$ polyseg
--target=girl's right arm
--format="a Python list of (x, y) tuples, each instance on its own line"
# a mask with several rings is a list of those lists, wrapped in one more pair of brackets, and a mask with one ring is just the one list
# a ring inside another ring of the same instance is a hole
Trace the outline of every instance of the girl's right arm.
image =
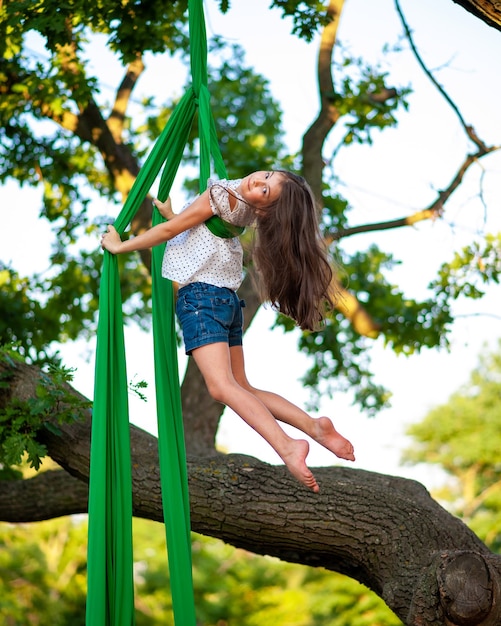
[(102, 235), (101, 244), (103, 248), (114, 254), (123, 253), (146, 249), (150, 248), (165, 242), (171, 239), (180, 233), (204, 222), (213, 215), (210, 205), (209, 198), (209, 193), (206, 189), (204, 193), (197, 197), (191, 205), (181, 213), (175, 215), (168, 221), (155, 226), (137, 236), (122, 242), (118, 233), (114, 227), (110, 225), (106, 233)]

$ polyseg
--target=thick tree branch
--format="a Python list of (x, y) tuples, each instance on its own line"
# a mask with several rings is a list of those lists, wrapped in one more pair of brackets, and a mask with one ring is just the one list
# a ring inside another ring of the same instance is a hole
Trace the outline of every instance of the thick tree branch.
[[(81, 108), (81, 112), (77, 117), (65, 112), (61, 115), (57, 115), (45, 103), (41, 103), (41, 110), (47, 117), (73, 132), (84, 141), (88, 141), (98, 149), (102, 156), (107, 169), (114, 182), (114, 187), (121, 195), (125, 201), (140, 170), (140, 166), (127, 144), (123, 143), (123, 132), (127, 109), (132, 92), (144, 69), (143, 58), (139, 57), (129, 65), (126, 74), (118, 89), (113, 109), (108, 119), (104, 119), (102, 112), (92, 98)], [(151, 197), (147, 196), (141, 204), (134, 217), (131, 225), (132, 233), (136, 235), (142, 233), (151, 226), (152, 209)], [(139, 252), (142, 262), (149, 271), (151, 267), (151, 250), (144, 250)]]
[[(272, 467), (250, 457), (232, 455), (209, 459), (193, 459), (188, 462), (192, 529), (255, 553), (272, 555), (287, 561), (322, 567), (348, 575), (365, 584), (381, 596), (406, 624), (439, 624), (436, 618), (439, 595), (437, 576), (446, 566), (451, 566), (458, 552), (465, 554), (494, 570), (493, 579), (499, 563), (468, 528), (436, 504), (422, 486), (412, 481), (363, 471), (340, 468), (322, 468), (314, 470), (322, 486), (321, 494), (314, 496), (295, 482), (283, 467)], [(61, 471), (48, 471), (26, 481), (6, 483), (0, 491), (0, 510), (5, 521), (26, 521), (85, 511), (87, 493), (85, 484), (77, 485), (74, 478)], [(132, 428), (133, 508), (135, 515), (162, 522), (162, 513), (156, 442), (152, 436)], [(70, 450), (64, 441), (56, 442), (53, 435), (49, 435), (50, 452), (65, 464), (72, 463)], [(409, 611), (416, 611), (416, 621), (407, 621)], [(430, 613), (430, 621), (422, 621), (424, 609)], [(24, 511), (12, 503), (28, 503)], [(428, 594), (430, 585), (434, 585), (434, 593)], [(71, 502), (65, 495), (73, 492)], [(416, 519), (420, 532), (416, 536)]]
[(375, 340), (379, 335), (381, 329), (381, 325), (372, 319), (372, 318), (366, 310), (361, 304), (355, 295), (350, 292), (342, 285), (338, 283), (336, 289), (339, 295), (336, 304), (336, 309), (342, 313), (344, 317), (349, 320), (355, 331), (362, 336), (368, 337)]
[(454, 2), (462, 7), (488, 25), (498, 30), (501, 30), (501, 6), (498, 0), (453, 0)]
[[(243, 455), (190, 458), (188, 465), (192, 529), (259, 554), (269, 554), (288, 561), (323, 567), (353, 577), (378, 593), (405, 623), (415, 626), (480, 624), (475, 616), (486, 616), (482, 626), (499, 625), (500, 614), (499, 581), (501, 577), (501, 558), (491, 554), (486, 547), (464, 524), (433, 501), (424, 487), (414, 481), (357, 470), (336, 467), (315, 469), (322, 491), (315, 495), (295, 481), (283, 466), (272, 466)], [(0, 517), (9, 521), (31, 521), (86, 511), (91, 419), (88, 411), (82, 421), (61, 427), (61, 435), (45, 429), (39, 433), (39, 439), (47, 446), (50, 456), (67, 471), (48, 471), (26, 481), (0, 482)], [(133, 511), (136, 516), (162, 521), (162, 511), (156, 438), (138, 428), (130, 427), (133, 485)], [(25, 399), (34, 394), (38, 380), (38, 369), (18, 364), (13, 371), (10, 365), (10, 386), (0, 399), (4, 406), (12, 396)], [(472, 593), (478, 600), (474, 616), (469, 598)], [(475, 576), (463, 568), (465, 563), (475, 567)], [(7, 368), (2, 363), (0, 374)]]
[[(120, 193), (125, 201), (139, 171), (140, 166), (127, 145), (123, 141), (123, 133), (127, 110), (132, 93), (145, 67), (140, 55), (128, 65), (126, 73), (117, 90), (114, 106), (106, 121), (94, 99), (89, 97), (86, 102), (80, 102), (78, 92), (70, 86), (75, 96), (75, 101), (81, 113), (76, 117), (64, 112), (60, 115), (52, 110), (46, 103), (41, 102), (41, 109), (44, 115), (71, 131), (84, 141), (88, 141), (98, 149), (113, 180), (115, 189)], [(59, 48), (58, 52), (66, 72), (74, 75), (83, 72), (82, 65), (78, 60), (76, 46), (68, 44)], [(151, 226), (151, 198), (147, 197), (143, 202), (134, 219), (133, 232), (138, 234)], [(149, 268), (151, 264), (151, 253), (143, 250), (140, 254), (144, 264)]]
[[(80, 86), (87, 81), (83, 69), (83, 65), (78, 59), (75, 46), (68, 44), (57, 49), (61, 65), (68, 78), (67, 88), (74, 95), (74, 104), (79, 113), (53, 106), (51, 102), (44, 99), (44, 95), (32, 96), (27, 89), (23, 92), (15, 92), (13, 88), (23, 84), (23, 77), (13, 74), (6, 75), (2, 93), (11, 94), (17, 93), (24, 106), (27, 100), (31, 100), (32, 107), (40, 116), (52, 121), (62, 128), (72, 133), (81, 140), (95, 146), (102, 156), (107, 169), (113, 181), (113, 186), (125, 200), (138, 174), (140, 167), (129, 146), (123, 142), (122, 136), (127, 107), (133, 90), (144, 68), (141, 57), (137, 59), (128, 66), (127, 72), (118, 90), (114, 107), (108, 120), (104, 119), (102, 112), (88, 91), (80, 91)], [(138, 234), (150, 226), (152, 213), (151, 198), (146, 198), (137, 212), (133, 224), (133, 233)], [(151, 256), (149, 251), (141, 251), (141, 258), (148, 268), (151, 264)]]
[(331, 71), (333, 50), (335, 45), (342, 7), (345, 0), (330, 0), (327, 11), (331, 20), (322, 30), (317, 69), (320, 104), (320, 113), (304, 135), (302, 151), (303, 173), (311, 186), (316, 198), (322, 198), (322, 174), (324, 166), (322, 155), (323, 145), (328, 135), (340, 116), (339, 110), (334, 104), (334, 85)]
[(127, 110), (133, 90), (145, 68), (142, 58), (139, 54), (136, 59), (128, 65), (126, 73), (117, 91), (115, 102), (107, 124), (116, 142), (121, 142)]
[(24, 480), (0, 481), (0, 521), (15, 523), (24, 523), (41, 521), (68, 515), (87, 513), (88, 507), (88, 484), (61, 469), (40, 472), (32, 478)]

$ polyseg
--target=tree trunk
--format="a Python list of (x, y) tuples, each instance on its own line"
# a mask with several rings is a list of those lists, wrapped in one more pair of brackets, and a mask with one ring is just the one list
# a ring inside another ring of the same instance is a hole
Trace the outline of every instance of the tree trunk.
[[(335, 467), (314, 469), (321, 488), (320, 494), (314, 494), (295, 481), (283, 466), (272, 466), (244, 455), (218, 455), (209, 457), (190, 457), (188, 464), (192, 530), (259, 554), (269, 554), (288, 561), (323, 567), (352, 577), (376, 592), (403, 621), (411, 626), (453, 625), (464, 626), (501, 624), (501, 558), (495, 555), (458, 519), (447, 512), (431, 498), (423, 486), (414, 481), (358, 470)], [(61, 426), (61, 435), (45, 429), (39, 433), (39, 440), (47, 445), (50, 457), (66, 470), (45, 471), (28, 480), (3, 482), (0, 491), (0, 516), (2, 521), (28, 522), (86, 511), (91, 426), (89, 410), (77, 423)], [(133, 482), (133, 509), (136, 516), (162, 521), (162, 512), (156, 438), (140, 429), (131, 426)], [(0, 398), (0, 409), (14, 397), (25, 399), (34, 396), (40, 373), (35, 367), (17, 365), (9, 370), (10, 385)], [(7, 368), (1, 364), (0, 376)]]

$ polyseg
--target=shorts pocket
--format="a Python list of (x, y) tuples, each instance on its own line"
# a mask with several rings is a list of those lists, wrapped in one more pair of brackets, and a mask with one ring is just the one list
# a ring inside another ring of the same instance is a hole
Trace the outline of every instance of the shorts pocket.
[(178, 315), (182, 315), (182, 313), (195, 313), (198, 309), (198, 299), (191, 297), (189, 293), (179, 295), (176, 304), (176, 312)]
[(215, 296), (213, 300), (213, 304), (212, 308), (214, 320), (223, 326), (227, 328), (230, 326), (233, 318), (233, 314), (232, 299), (229, 297)]

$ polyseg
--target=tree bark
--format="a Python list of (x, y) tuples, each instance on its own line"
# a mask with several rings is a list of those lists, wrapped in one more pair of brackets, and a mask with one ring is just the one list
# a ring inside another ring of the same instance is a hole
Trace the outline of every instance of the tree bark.
[[(275, 556), (283, 560), (321, 567), (350, 576), (376, 592), (403, 621), (411, 626), (445, 625), (452, 626), (493, 626), (501, 623), (501, 557), (495, 555), (457, 518), (451, 515), (432, 499), (424, 487), (415, 481), (358, 470), (335, 467), (314, 469), (321, 488), (320, 494), (314, 494), (295, 481), (283, 466), (272, 466), (245, 455), (214, 455), (209, 457), (190, 457), (188, 463), (192, 529), (255, 553)], [(89, 471), (91, 415), (88, 410), (79, 422), (60, 426), (61, 434), (43, 428), (38, 439), (46, 445), (50, 456), (64, 469), (41, 472), (32, 479), (2, 482), (0, 492), (0, 517), (2, 521), (26, 522), (85, 512), (87, 508), (87, 484)], [(133, 511), (136, 516), (163, 521), (156, 438), (140, 429), (131, 426), (131, 448), (133, 483)], [(9, 370), (10, 385), (0, 399), (0, 409), (14, 397), (25, 399), (34, 396), (40, 373), (35, 367), (19, 364)], [(7, 368), (1, 364), (0, 376)]]
[(457, 4), (461, 6), (476, 17), (488, 25), (498, 30), (501, 30), (501, 6), (498, 0), (452, 0)]

